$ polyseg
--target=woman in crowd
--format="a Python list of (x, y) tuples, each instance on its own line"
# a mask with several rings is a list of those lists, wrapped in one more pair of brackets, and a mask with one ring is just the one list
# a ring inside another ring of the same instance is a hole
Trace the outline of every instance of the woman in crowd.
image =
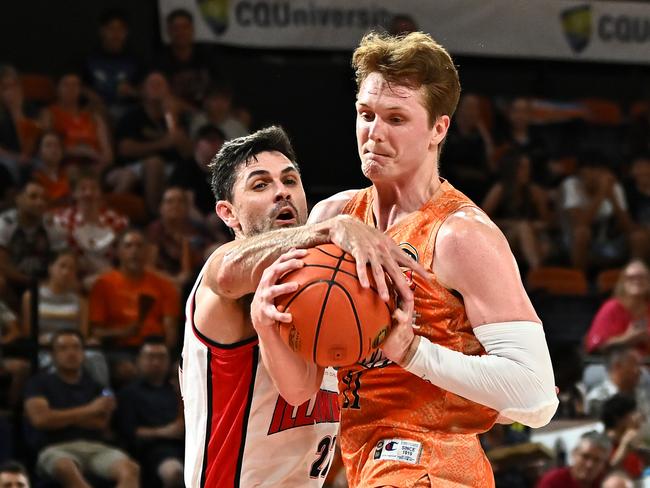
[[(57, 330), (70, 329), (78, 329), (84, 338), (88, 338), (88, 308), (86, 299), (81, 296), (77, 276), (77, 258), (73, 251), (67, 250), (61, 252), (55, 256), (48, 267), (48, 276), (38, 287), (38, 322), (39, 368), (46, 369), (52, 365), (52, 359), (49, 349), (52, 336)], [(91, 349), (92, 344), (87, 344), (85, 355), (85, 366), (88, 372), (101, 384), (108, 385), (108, 368), (104, 357), (99, 351)], [(31, 334), (32, 318), (32, 294), (28, 290), (23, 296), (22, 310), (23, 326), (23, 335), (27, 337)]]
[(612, 297), (604, 302), (594, 318), (586, 339), (586, 348), (588, 353), (601, 352), (612, 346), (619, 345), (628, 345), (635, 346), (645, 354), (650, 353), (650, 271), (645, 263), (641, 260), (635, 259), (625, 266), (619, 277)]

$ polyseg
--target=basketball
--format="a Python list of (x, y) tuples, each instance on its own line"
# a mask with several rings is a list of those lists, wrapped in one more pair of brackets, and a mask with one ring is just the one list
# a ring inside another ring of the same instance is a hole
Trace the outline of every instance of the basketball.
[(308, 255), (301, 259), (306, 263), (303, 267), (287, 274), (277, 283), (296, 282), (300, 287), (293, 293), (276, 298), (276, 306), (281, 310), (292, 314), (292, 323), (280, 323), (280, 334), (291, 349), (309, 361), (324, 367), (331, 366), (337, 367), (351, 365), (365, 358), (383, 342), (391, 328), (394, 299), (390, 304), (383, 301), (378, 294), (369, 267), (368, 271), (371, 287), (367, 289), (361, 287), (356, 271), (355, 259), (334, 244), (325, 244), (308, 249)]

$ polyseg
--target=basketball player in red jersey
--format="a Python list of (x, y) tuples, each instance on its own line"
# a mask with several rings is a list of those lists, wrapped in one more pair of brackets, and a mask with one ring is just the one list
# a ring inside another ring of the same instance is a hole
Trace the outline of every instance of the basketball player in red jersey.
[[(338, 370), (341, 413), (341, 449), (350, 487), (394, 487), (495, 486), (491, 469), (476, 437), (498, 421), (517, 421), (536, 428), (549, 422), (557, 407), (552, 367), (542, 326), (524, 289), (513, 255), (502, 233), (474, 203), (438, 175), (440, 151), (461, 91), (456, 69), (447, 51), (426, 34), (414, 33), (399, 38), (373, 33), (365, 36), (352, 57), (358, 84), (356, 133), (363, 174), (373, 183), (371, 187), (355, 192), (345, 192), (316, 205), (308, 221), (317, 222), (342, 213), (352, 215), (385, 234), (434, 275), (428, 280), (403, 270), (412, 280), (416, 312), (398, 310), (394, 328), (379, 352), (355, 365)], [(290, 319), (274, 308), (271, 300), (284, 291), (276, 284), (278, 263), (266, 270), (253, 302), (252, 315), (266, 353), (279, 358), (283, 343), (268, 338), (275, 322)], [(282, 393), (298, 402), (312, 391), (299, 381), (283, 382), (295, 360), (273, 364), (270, 372)], [(314, 369), (314, 365), (302, 364), (300, 368)]]
[[(186, 323), (180, 376), (185, 410), (186, 438), (185, 481), (188, 487), (321, 487), (327, 473), (338, 433), (339, 412), (335, 371), (319, 369), (311, 374), (310, 393), (296, 403), (293, 397), (288, 399), (296, 408), (279, 395), (265, 368), (276, 358), (261, 354), (249, 314), (250, 296), (254, 293), (263, 270), (284, 253), (295, 247), (306, 247), (332, 241), (362, 259), (367, 258), (355, 250), (372, 247), (385, 249), (385, 255), (373, 254), (371, 262), (375, 270), (388, 269), (406, 303), (405, 310), (412, 306), (412, 294), (398, 266), (416, 266), (421, 273), (427, 274), (385, 236), (348, 216), (338, 216), (321, 223), (295, 228), (305, 223), (307, 211), (306, 200), (294, 154), (286, 134), (280, 128), (272, 127), (226, 143), (212, 162), (212, 185), (217, 200), (216, 213), (234, 231), (235, 239), (216, 250), (207, 261), (194, 286), (186, 307)], [(303, 250), (283, 255), (278, 266), (293, 270), (302, 265)], [(386, 284), (382, 291), (387, 298)]]

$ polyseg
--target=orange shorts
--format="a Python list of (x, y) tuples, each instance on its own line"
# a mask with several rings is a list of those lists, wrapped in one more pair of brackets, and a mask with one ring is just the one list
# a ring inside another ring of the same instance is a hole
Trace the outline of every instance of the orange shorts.
[(495, 486), (491, 467), (475, 434), (423, 433), (408, 432), (387, 428), (378, 428), (357, 452), (350, 452), (346, 447), (345, 439), (342, 439), (343, 458), (350, 488), (368, 488), (389, 487), (406, 488), (473, 487), (490, 488)]

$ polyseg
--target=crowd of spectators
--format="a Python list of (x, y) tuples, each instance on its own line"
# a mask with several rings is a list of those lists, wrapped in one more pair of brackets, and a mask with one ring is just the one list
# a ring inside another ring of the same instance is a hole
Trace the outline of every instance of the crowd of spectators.
[[(24, 96), (21, 75), (10, 65), (0, 65), (0, 380), (3, 386), (0, 401), (0, 460), (20, 458), (39, 487), (55, 481), (64, 486), (104, 486), (106, 479), (120, 487), (135, 486), (182, 486), (183, 417), (175, 371), (183, 325), (183, 302), (207, 254), (231, 237), (215, 215), (207, 164), (225, 141), (249, 133), (252, 116), (246, 107), (234, 106), (235, 94), (207, 46), (195, 43), (192, 15), (178, 9), (165, 18), (169, 42), (148, 66), (130, 51), (128, 18), (116, 10), (101, 16), (97, 44), (79, 68), (62, 72), (49, 99)], [(644, 361), (650, 351), (650, 275), (646, 264), (650, 254), (650, 110), (647, 105), (621, 108), (620, 119), (601, 119), (593, 105), (581, 100), (570, 104), (524, 97), (508, 99), (466, 92), (461, 99), (441, 155), (441, 174), (478, 203), (503, 231), (520, 265), (524, 282), (530, 272), (550, 266), (578, 269), (588, 279), (590, 297), (602, 305), (578, 342), (559, 345), (547, 331), (550, 344), (571, 352), (553, 356), (562, 402), (557, 418), (602, 418), (602, 432), (585, 435), (565, 460), (541, 452), (531, 472), (503, 457), (503, 447), (530, 444), (530, 431), (520, 426), (497, 426), (482, 437), (500, 486), (560, 486), (602, 486), (639, 478), (650, 461), (650, 377)], [(613, 269), (620, 276), (611, 296), (595, 289), (600, 272)], [(19, 464), (9, 462), (0, 469), (0, 479), (29, 477)], [(582, 360), (586, 356), (603, 365), (593, 378), (583, 378)], [(559, 485), (557, 480), (573, 480), (574, 484)]]

